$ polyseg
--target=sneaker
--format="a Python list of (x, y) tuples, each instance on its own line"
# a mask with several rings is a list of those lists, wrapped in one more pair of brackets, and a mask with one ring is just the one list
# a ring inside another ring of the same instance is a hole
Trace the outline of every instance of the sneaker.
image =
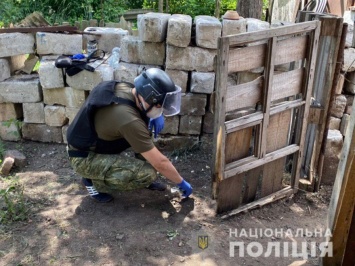
[(113, 198), (110, 194), (98, 192), (93, 185), (92, 181), (91, 179), (83, 178), (82, 177), (82, 182), (83, 184), (86, 188), (91, 198), (100, 203), (105, 203), (109, 202), (113, 200)]
[(148, 186), (146, 188), (150, 190), (165, 191), (167, 188), (168, 187), (164, 184), (158, 182), (154, 182), (152, 183)]

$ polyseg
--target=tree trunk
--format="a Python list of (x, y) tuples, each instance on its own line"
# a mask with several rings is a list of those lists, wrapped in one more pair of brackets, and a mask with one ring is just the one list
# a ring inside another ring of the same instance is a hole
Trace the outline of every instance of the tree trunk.
[(263, 1), (261, 0), (239, 0), (238, 3), (237, 7), (237, 11), (239, 14), (241, 16), (245, 18), (252, 18), (261, 19), (262, 17), (262, 11)]

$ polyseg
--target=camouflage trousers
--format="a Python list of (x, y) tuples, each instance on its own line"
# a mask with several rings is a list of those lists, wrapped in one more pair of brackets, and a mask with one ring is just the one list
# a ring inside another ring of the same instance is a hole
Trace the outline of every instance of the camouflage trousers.
[(90, 151), (88, 157), (84, 158), (78, 157), (68, 157), (74, 170), (82, 177), (92, 179), (94, 185), (97, 191), (102, 192), (111, 192), (117, 190), (123, 191), (132, 190), (145, 187), (151, 184), (157, 177), (157, 172), (148, 162), (132, 157), (125, 156), (124, 154), (98, 154)]

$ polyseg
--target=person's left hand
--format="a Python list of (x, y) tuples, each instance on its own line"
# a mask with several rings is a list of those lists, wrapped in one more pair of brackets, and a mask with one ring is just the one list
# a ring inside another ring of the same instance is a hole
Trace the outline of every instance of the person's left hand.
[(157, 135), (163, 130), (164, 126), (164, 116), (162, 115), (159, 117), (154, 119), (150, 119), (149, 124), (148, 126), (149, 130), (153, 131), (154, 129), (154, 138), (157, 138)]

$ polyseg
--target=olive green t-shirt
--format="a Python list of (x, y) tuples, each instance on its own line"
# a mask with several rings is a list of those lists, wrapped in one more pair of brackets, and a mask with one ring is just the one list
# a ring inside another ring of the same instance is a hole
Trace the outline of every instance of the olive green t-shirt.
[[(95, 128), (99, 138), (108, 141), (112, 141), (121, 138), (125, 138), (126, 140), (131, 146), (134, 152), (141, 153), (151, 150), (154, 146), (152, 139), (148, 130), (147, 126), (141, 118), (137, 109), (125, 104), (112, 104), (98, 110), (95, 115)], [(131, 92), (131, 88), (123, 83), (118, 83), (116, 86), (116, 95), (123, 98), (131, 100), (135, 102), (135, 98)]]

